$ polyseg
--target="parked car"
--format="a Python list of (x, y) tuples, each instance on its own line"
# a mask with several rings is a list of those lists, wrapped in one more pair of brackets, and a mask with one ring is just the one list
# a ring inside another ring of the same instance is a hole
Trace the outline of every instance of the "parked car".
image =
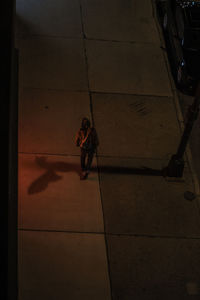
[(191, 0), (183, 1), (185, 0), (165, 0), (165, 6), (163, 17), (163, 28), (166, 34), (167, 38), (166, 44), (169, 49), (170, 54), (173, 65), (173, 74), (175, 78), (175, 81), (178, 87), (179, 88), (189, 94), (194, 94), (195, 89), (197, 84), (197, 81), (200, 80), (200, 0), (193, 1)]

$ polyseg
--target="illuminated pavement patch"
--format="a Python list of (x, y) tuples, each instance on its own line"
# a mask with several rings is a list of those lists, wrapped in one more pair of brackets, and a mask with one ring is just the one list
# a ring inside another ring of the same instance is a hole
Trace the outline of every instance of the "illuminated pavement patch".
[[(79, 157), (45, 156), (20, 154), (19, 157), (19, 214), (18, 221), (19, 228), (27, 229), (52, 230), (87, 232), (103, 232), (103, 220), (100, 196), (98, 176), (97, 172), (93, 171), (85, 181), (80, 181), (79, 175), (80, 167), (80, 161)], [(94, 158), (94, 166), (97, 164)]]
[(19, 232), (19, 262), (20, 266), (19, 273), (19, 299), (30, 299), (28, 300), (43, 299), (53, 300), (58, 299), (67, 299), (74, 300), (81, 299), (86, 300), (91, 299), (104, 300), (110, 300), (110, 293), (106, 254), (104, 237), (102, 235), (88, 234), (74, 234), (46, 232)]
[(151, 43), (155, 43), (160, 44), (160, 42), (156, 26), (153, 19), (152, 10), (152, 4), (150, 0), (140, 1), (108, 0), (110, 1), (104, 0), (100, 1), (96, 0), (82, 0), (84, 27), (87, 38), (100, 39), (114, 40), (125, 41), (131, 41)]
[(87, 90), (87, 80), (86, 67), (84, 55), (83, 42), (81, 39), (50, 38), (45, 37), (41, 38), (37, 37), (33, 38), (28, 38), (23, 40), (21, 39), (19, 43), (20, 52), (19, 59), (19, 74), (20, 86), (36, 88), (59, 89), (78, 91)]
[(162, 158), (170, 157), (170, 155), (175, 153), (179, 142), (180, 134), (174, 106), (173, 99), (165, 97), (154, 97), (127, 95), (100, 94), (92, 94), (93, 104), (93, 109), (95, 124), (99, 136), (100, 144), (98, 154), (101, 155), (120, 156), (125, 157), (139, 157)]
[[(192, 180), (192, 176), (186, 164), (184, 176), (185, 181), (170, 182), (161, 176), (151, 176), (146, 168), (150, 168), (152, 172), (160, 169), (165, 166), (166, 162), (157, 160), (143, 159), (145, 158), (137, 159), (103, 158), (99, 157), (98, 162), (100, 173), (100, 184), (104, 215), (105, 228), (107, 233), (145, 235), (181, 237), (200, 237), (200, 223), (197, 200), (189, 201), (185, 200), (184, 195), (185, 190), (189, 190), (194, 193), (194, 188)], [(140, 174), (138, 169), (143, 170)]]
[(79, 154), (79, 149), (74, 145), (76, 131), (80, 128), (82, 118), (86, 116), (90, 117), (89, 97), (87, 93), (80, 93), (60, 91), (37, 90), (31, 89), (23, 89), (20, 91), (19, 104), (19, 152), (31, 152), (57, 154)]
[(89, 68), (89, 76), (90, 90), (98, 92), (126, 93), (163, 96), (171, 96), (172, 94), (167, 71), (162, 51), (161, 51), (160, 46), (156, 46), (155, 44), (137, 44), (123, 43), (97, 41), (87, 40), (87, 52)]
[(200, 240), (174, 239), (167, 239), (136, 237), (115, 237), (107, 236), (108, 245), (109, 259), (111, 274), (111, 279), (113, 294), (113, 300), (123, 299), (124, 300), (135, 299), (150, 300), (154, 299), (173, 300), (182, 299), (187, 300), (199, 297), (200, 259), (199, 252), (200, 244)]
[(16, 19), (17, 23), (17, 35), (20, 36), (41, 35), (73, 37), (80, 37), (82, 36), (79, 0), (59, 0), (59, 4), (53, 0), (16, 0), (16, 11), (17, 15)]

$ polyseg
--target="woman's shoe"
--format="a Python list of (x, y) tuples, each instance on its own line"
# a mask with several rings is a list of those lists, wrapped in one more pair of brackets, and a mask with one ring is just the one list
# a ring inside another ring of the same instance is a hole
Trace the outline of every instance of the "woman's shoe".
[(80, 175), (80, 180), (84, 180), (85, 178), (85, 172), (82, 172)]

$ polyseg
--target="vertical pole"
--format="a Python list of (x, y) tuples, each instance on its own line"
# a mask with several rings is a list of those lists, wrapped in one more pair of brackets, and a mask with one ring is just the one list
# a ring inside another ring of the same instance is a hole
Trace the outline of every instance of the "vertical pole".
[(182, 158), (184, 154), (188, 140), (190, 136), (194, 123), (197, 118), (199, 110), (200, 100), (200, 82), (197, 87), (193, 104), (189, 107), (188, 114), (188, 118), (182, 138), (176, 154), (176, 155), (178, 158)]
[(184, 168), (184, 163), (183, 156), (191, 133), (194, 123), (197, 118), (199, 110), (200, 100), (200, 82), (199, 80), (197, 87), (193, 103), (190, 107), (188, 111), (188, 118), (182, 137), (177, 151), (175, 155), (172, 155), (172, 156), (167, 167), (163, 170), (165, 176), (174, 177), (182, 177)]

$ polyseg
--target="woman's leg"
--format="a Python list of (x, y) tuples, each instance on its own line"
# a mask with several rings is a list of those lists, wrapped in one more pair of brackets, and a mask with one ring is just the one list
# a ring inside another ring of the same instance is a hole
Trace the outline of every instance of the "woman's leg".
[(81, 148), (81, 167), (82, 171), (85, 171), (85, 166), (86, 152), (85, 150)]
[(89, 151), (88, 154), (87, 163), (86, 167), (86, 171), (89, 172), (91, 167), (92, 162), (94, 154), (94, 151)]

